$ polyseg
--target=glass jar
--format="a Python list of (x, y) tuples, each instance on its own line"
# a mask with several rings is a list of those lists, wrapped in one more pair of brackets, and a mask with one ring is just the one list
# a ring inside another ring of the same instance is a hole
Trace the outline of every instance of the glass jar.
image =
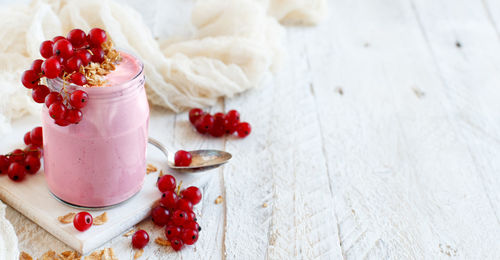
[[(128, 199), (140, 191), (146, 172), (146, 152), (148, 135), (149, 107), (144, 86), (145, 80), (142, 63), (130, 55), (124, 54), (134, 58), (140, 68), (136, 76), (130, 75), (131, 79), (121, 83), (103, 87), (84, 87), (73, 85), (64, 85), (69, 92), (78, 89), (86, 91), (88, 95), (88, 101), (86, 106), (82, 108), (83, 118), (81, 122), (63, 127), (56, 125), (53, 119), (49, 116), (47, 107), (43, 106), (42, 115), (44, 158), (44, 173), (50, 191), (62, 201), (73, 205), (85, 207), (105, 207), (117, 204)], [(48, 81), (48, 86), (53, 91), (61, 91), (64, 82), (58, 78)]]

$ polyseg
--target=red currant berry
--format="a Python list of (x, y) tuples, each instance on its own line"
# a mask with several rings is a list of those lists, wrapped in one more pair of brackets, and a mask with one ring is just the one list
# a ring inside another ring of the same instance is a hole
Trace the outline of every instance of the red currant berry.
[(27, 173), (34, 174), (39, 170), (41, 166), (40, 159), (37, 157), (31, 155), (27, 155), (27, 156), (24, 162), (25, 169)]
[(52, 40), (53, 43), (56, 43), (57, 41), (63, 39), (67, 39), (65, 37), (61, 36), (55, 36)]
[(190, 229), (197, 230), (199, 232), (201, 231), (201, 227), (199, 225), (196, 221), (189, 221), (183, 225), (183, 228), (186, 229)]
[(198, 220), (196, 218), (196, 214), (192, 211), (188, 211), (186, 212), (187, 216), (187, 222), (194, 221)]
[(75, 52), (77, 53), (75, 54), (81, 61), (83, 66), (85, 66), (89, 64), (92, 58), (92, 54), (87, 50), (86, 49), (82, 49)]
[(179, 226), (183, 224), (187, 221), (187, 215), (185, 211), (179, 210), (175, 210), (171, 218), (174, 224)]
[(225, 133), (228, 134), (233, 134), (236, 130), (238, 123), (229, 121), (228, 119), (225, 119), (224, 124)]
[(184, 229), (182, 235), (182, 239), (184, 243), (185, 244), (189, 245), (193, 245), (198, 239), (198, 231), (193, 229)]
[(26, 133), (25, 134), (23, 138), (24, 142), (26, 145), (30, 145), (31, 143), (31, 133), (30, 131)]
[(173, 209), (176, 207), (177, 203), (178, 197), (174, 191), (170, 191), (170, 190), (163, 193), (161, 198), (160, 201), (160, 205), (168, 209)]
[(224, 114), (222, 113), (216, 113), (214, 116), (214, 123), (212, 128), (210, 129), (209, 134), (213, 136), (214, 137), (220, 137), (224, 135), (225, 131), (224, 124), (225, 126), (225, 121)]
[(33, 145), (41, 147), (43, 144), (43, 132), (42, 127), (36, 127), (32, 129), (30, 135), (31, 142)]
[(82, 108), (86, 106), (88, 95), (85, 91), (80, 90), (76, 90), (70, 95), (70, 99), (69, 103), (75, 108), (81, 109)]
[(238, 111), (234, 110), (230, 110), (225, 116), (225, 118), (229, 121), (233, 123), (238, 123), (240, 120), (240, 115)]
[(78, 230), (82, 232), (87, 230), (91, 227), (93, 222), (93, 218), (90, 213), (86, 212), (80, 212), (76, 214), (73, 221), (74, 227)]
[(25, 176), (25, 169), (23, 165), (21, 163), (17, 162), (12, 162), (9, 167), (7, 171), (9, 178), (14, 181), (19, 182), (23, 180)]
[(57, 56), (64, 58), (62, 59), (67, 59), (71, 57), (73, 54), (73, 47), (71, 43), (66, 39), (60, 39), (55, 42), (53, 48), (53, 54)]
[(92, 55), (91, 62), (101, 63), (104, 59), (105, 54), (101, 47), (95, 47), (91, 49)]
[(180, 150), (176, 152), (174, 157), (175, 165), (175, 166), (179, 166), (183, 167), (191, 165), (192, 157), (191, 153), (188, 152), (183, 150)]
[(157, 206), (151, 211), (152, 220), (156, 225), (161, 226), (165, 226), (168, 222), (170, 219), (170, 213), (168, 209), (161, 206)]
[(39, 77), (37, 73), (33, 70), (27, 70), (23, 72), (21, 80), (22, 83), (26, 88), (31, 89), (38, 85), (39, 80)]
[(171, 247), (176, 251), (178, 251), (182, 249), (183, 245), (183, 241), (181, 239), (177, 238), (173, 238), (169, 241), (171, 242)]
[(88, 38), (89, 43), (94, 46), (101, 46), (101, 44), (105, 42), (107, 38), (106, 32), (103, 30), (99, 28), (94, 28), (89, 31)]
[(180, 236), (182, 231), (183, 230), (179, 227), (174, 225), (170, 225), (166, 227), (165, 232), (166, 237), (170, 240)]
[[(185, 212), (189, 212), (193, 210), (193, 205), (189, 200), (185, 199), (179, 199), (176, 206), (178, 210), (181, 210)], [(186, 221), (188, 218), (188, 214), (186, 214)]]
[(70, 122), (64, 119), (57, 119), (59, 120), (55, 120), (55, 124), (63, 127), (67, 126), (71, 124)]
[(43, 62), (42, 67), (42, 72), (47, 78), (51, 79), (55, 78), (59, 76), (62, 70), (61, 62), (60, 62), (59, 58), (55, 57), (50, 57)]
[(73, 73), (70, 77), (71, 82), (77, 85), (82, 86), (86, 84), (87, 84), (87, 80), (85, 76), (81, 73), (79, 72), (75, 72), (77, 73)]
[(242, 138), (246, 137), (247, 136), (251, 133), (251, 127), (249, 123), (245, 122), (240, 122), (242, 123), (238, 123), (236, 130), (239, 137)]
[(43, 60), (41, 59), (37, 59), (35, 60), (34, 60), (32, 64), (30, 69), (34, 71), (36, 72), (34, 73), (41, 74), (41, 66), (43, 62)]
[(40, 53), (42, 57), (47, 59), (51, 57), (53, 54), (53, 42), (49, 40), (42, 42), (40, 46)]
[(66, 114), (64, 120), (72, 124), (77, 124), (81, 121), (83, 117), (83, 113), (78, 109), (69, 109)]
[(210, 131), (210, 130), (213, 126), (214, 122), (214, 119), (212, 115), (208, 114), (205, 114), (199, 118), (196, 122), (195, 125), (196, 129), (199, 133), (204, 134)]
[(11, 162), (15, 162), (22, 163), (25, 159), (26, 155), (24, 151), (20, 149), (15, 149), (15, 150), (11, 152), (9, 158)]
[(137, 230), (132, 237), (132, 243), (133, 247), (137, 249), (141, 249), (145, 247), (148, 243), (149, 241), (149, 237), (148, 233), (144, 230)]
[(86, 40), (86, 35), (84, 31), (80, 29), (73, 29), (68, 33), (67, 38), (75, 48), (79, 48), (83, 46), (85, 44)]
[(32, 144), (29, 144), (24, 150), (26, 156), (33, 156), (37, 158), (41, 158), (41, 153), (40, 148)]
[(62, 102), (63, 100), (62, 95), (57, 92), (51, 92), (45, 97), (45, 101), (44, 101), (47, 108), (50, 107), (51, 104), (55, 102)]
[(35, 102), (40, 103), (44, 103), (46, 97), (50, 92), (49, 88), (44, 85), (36, 85), (32, 92), (32, 97)]
[(0, 155), (0, 174), (5, 173), (7, 173), (10, 163), (11, 163), (9, 159), (4, 155)]
[(66, 108), (63, 103), (59, 102), (54, 102), (56, 103), (51, 104), (48, 110), (50, 116), (55, 120), (64, 119), (66, 112)]
[(157, 185), (159, 190), (163, 193), (167, 191), (174, 191), (176, 187), (176, 180), (174, 176), (170, 175), (165, 175), (158, 179)]
[(203, 114), (203, 110), (199, 108), (194, 108), (189, 111), (189, 120), (193, 125)]
[(82, 67), (82, 62), (80, 58), (76, 56), (73, 56), (66, 60), (64, 67), (65, 71), (69, 73), (71, 73), (75, 71), (79, 71), (80, 67), (81, 65)]
[(198, 204), (201, 200), (202, 198), (202, 194), (199, 188), (198, 188), (194, 186), (190, 186), (182, 191), (181, 194), (182, 198), (189, 200), (193, 205), (194, 205)]

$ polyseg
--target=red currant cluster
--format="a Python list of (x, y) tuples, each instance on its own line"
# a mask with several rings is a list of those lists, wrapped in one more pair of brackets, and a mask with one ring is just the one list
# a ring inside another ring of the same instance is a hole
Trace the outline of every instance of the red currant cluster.
[[(201, 228), (197, 222), (196, 215), (193, 211), (193, 206), (197, 204), (201, 201), (202, 197), (201, 191), (197, 187), (191, 186), (181, 191), (179, 186), (176, 185), (176, 179), (171, 175), (165, 175), (158, 179), (157, 185), (159, 190), (163, 193), (158, 206), (152, 209), (151, 216), (154, 223), (159, 226), (165, 226), (165, 234), (172, 247), (176, 251), (181, 250), (184, 245), (193, 245), (197, 240)], [(145, 231), (141, 230), (135, 233), (132, 239), (133, 247), (141, 249), (146, 246), (150, 238)]]
[(235, 110), (231, 110), (226, 114), (220, 113), (216, 113), (212, 115), (203, 111), (202, 109), (198, 108), (194, 108), (189, 111), (189, 120), (199, 133), (204, 134), (208, 133), (214, 137), (220, 137), (226, 134), (232, 134), (236, 132), (239, 137), (243, 138), (249, 135), (251, 131), (251, 127), (249, 123), (245, 122), (240, 122), (240, 116), (239, 112)]
[(50, 40), (42, 42), (40, 49), (40, 54), (46, 60), (38, 59), (33, 62), (30, 69), (25, 71), (22, 75), (21, 82), (27, 88), (32, 90), (32, 97), (36, 103), (44, 103), (49, 110), (49, 114), (55, 121), (55, 123), (61, 126), (66, 126), (70, 124), (76, 124), (81, 121), (83, 115), (80, 109), (85, 106), (88, 97), (86, 92), (78, 90), (68, 94), (64, 86), (60, 93), (52, 91), (46, 86), (40, 82), (43, 77), (50, 79), (60, 77), (80, 86), (87, 84), (87, 80), (84, 74), (80, 73), (80, 68), (86, 66), (91, 62), (100, 63), (104, 61), (105, 53), (102, 48), (102, 44), (108, 39), (105, 31), (98, 28), (94, 28), (87, 34), (83, 31), (79, 29), (74, 29), (69, 32), (66, 38), (62, 36), (57, 36)]
[(10, 179), (17, 182), (22, 181), (25, 177), (26, 173), (33, 174), (37, 173), (41, 166), (40, 158), (41, 159), (43, 140), (42, 131), (42, 127), (36, 127), (24, 135), (24, 141), (27, 146), (24, 150), (20, 149), (17, 149), (5, 155), (0, 155), (0, 173), (7, 173)]

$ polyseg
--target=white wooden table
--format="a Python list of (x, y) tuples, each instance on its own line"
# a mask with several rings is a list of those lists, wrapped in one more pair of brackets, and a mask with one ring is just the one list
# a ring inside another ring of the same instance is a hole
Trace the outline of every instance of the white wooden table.
[[(204, 229), (197, 245), (176, 253), (151, 243), (145, 251), (142, 259), (317, 259), (389, 258), (394, 259), (453, 258), (500, 259), (500, 2), (495, 0), (330, 0), (329, 19), (315, 28), (287, 28), (288, 59), (280, 72), (274, 77), (269, 76), (263, 86), (232, 99), (221, 100), (211, 111), (238, 109), (253, 126), (253, 133), (244, 140), (230, 137), (218, 139), (200, 137), (190, 128), (186, 112), (177, 115), (163, 111), (154, 111), (151, 122), (151, 134), (172, 147), (191, 149), (208, 147), (227, 150), (235, 155), (230, 164), (218, 170), (204, 188), (201, 223)], [(7, 209), (7, 217), (15, 227), (22, 249), (38, 257), (48, 249), (63, 250), (65, 245), (12, 209)], [(160, 0), (147, 5), (128, 0), (142, 12), (151, 26), (169, 20), (161, 15)], [(119, 252), (120, 259), (131, 259), (130, 238), (119, 237), (106, 244)], [(162, 232), (147, 220), (138, 226), (151, 232), (153, 238)], [(218, 205), (212, 203), (219, 194), (226, 199)]]

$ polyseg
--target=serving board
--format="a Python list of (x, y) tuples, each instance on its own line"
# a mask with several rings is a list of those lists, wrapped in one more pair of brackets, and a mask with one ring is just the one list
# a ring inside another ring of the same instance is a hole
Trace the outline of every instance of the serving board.
[[(161, 195), (156, 186), (156, 182), (161, 168), (165, 173), (167, 168), (164, 155), (151, 145), (148, 145), (148, 162), (156, 166), (159, 171), (146, 174), (142, 190), (127, 201), (109, 209), (88, 211), (95, 217), (107, 211), (108, 220), (104, 225), (94, 226), (84, 232), (77, 231), (72, 224), (61, 224), (57, 218), (71, 212), (78, 212), (83, 210), (73, 208), (57, 200), (49, 191), (44, 178), (43, 167), (36, 175), (29, 175), (21, 182), (13, 182), (5, 175), (0, 176), (0, 199), (24, 215), (62, 241), (82, 254), (86, 254), (113, 238), (129, 230), (133, 226), (142, 220), (148, 217), (153, 204)], [(11, 134), (4, 137), (2, 141), (1, 151), (8, 151), (25, 146), (22, 142), (24, 133), (38, 124), (37, 117), (28, 117), (15, 122), (14, 129)], [(177, 179), (187, 185), (198, 185), (204, 179), (198, 174), (184, 175), (173, 173)]]

